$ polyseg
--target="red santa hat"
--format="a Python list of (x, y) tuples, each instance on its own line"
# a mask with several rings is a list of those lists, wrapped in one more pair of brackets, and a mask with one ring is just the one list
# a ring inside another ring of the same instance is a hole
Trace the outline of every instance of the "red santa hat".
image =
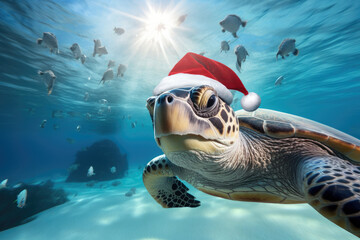
[(229, 89), (236, 90), (242, 92), (244, 95), (241, 100), (241, 105), (244, 110), (249, 111), (255, 111), (260, 106), (261, 100), (259, 96), (256, 93), (247, 91), (240, 79), (230, 68), (221, 63), (197, 54), (189, 52), (176, 64), (167, 77), (163, 78), (153, 91), (153, 95), (159, 95), (164, 92), (177, 88), (193, 87), (203, 85), (208, 85), (214, 88), (217, 92), (219, 97), (229, 105), (232, 104), (233, 96)]

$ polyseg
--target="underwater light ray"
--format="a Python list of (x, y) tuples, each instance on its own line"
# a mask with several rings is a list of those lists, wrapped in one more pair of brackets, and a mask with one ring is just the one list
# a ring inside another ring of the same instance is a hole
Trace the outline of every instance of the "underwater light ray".
[(161, 50), (162, 54), (163, 52), (163, 56), (164, 56), (166, 61), (169, 66), (170, 64), (170, 63), (167, 55), (164, 48), (163, 43), (161, 38), (159, 41), (159, 46)]
[(95, 2), (94, 4), (111, 11), (133, 19), (141, 22), (146, 23), (146, 20), (142, 18), (136, 16), (119, 10), (105, 6)]
[(166, 35), (165, 36), (166, 40), (167, 40), (175, 51), (175, 52), (176, 53), (177, 57), (180, 57), (179, 53), (181, 52), (180, 46), (179, 48), (177, 45), (170, 36)]

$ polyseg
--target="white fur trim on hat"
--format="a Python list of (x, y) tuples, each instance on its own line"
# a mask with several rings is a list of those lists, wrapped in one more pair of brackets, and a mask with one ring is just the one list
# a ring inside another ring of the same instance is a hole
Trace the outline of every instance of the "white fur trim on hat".
[(259, 96), (259, 95), (254, 92), (249, 92), (249, 93), (241, 98), (241, 105), (243, 109), (249, 112), (255, 111), (260, 105), (261, 104), (261, 100)]
[(153, 93), (155, 95), (159, 95), (167, 91), (178, 88), (194, 87), (202, 85), (207, 85), (213, 87), (217, 92), (219, 97), (229, 105), (233, 102), (233, 96), (231, 92), (222, 84), (218, 81), (202, 75), (198, 75), (182, 73), (172, 75), (168, 76), (162, 79), (158, 85), (154, 88)]

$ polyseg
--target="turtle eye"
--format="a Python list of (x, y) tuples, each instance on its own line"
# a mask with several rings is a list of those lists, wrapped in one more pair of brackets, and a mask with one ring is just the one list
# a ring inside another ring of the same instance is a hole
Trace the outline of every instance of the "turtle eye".
[(208, 100), (207, 104), (207, 108), (211, 108), (213, 105), (214, 107), (214, 105), (216, 101), (216, 97), (214, 94), (212, 95), (211, 96)]
[(205, 91), (200, 98), (200, 100), (198, 106), (200, 110), (203, 110), (208, 111), (212, 109), (216, 105), (217, 101), (217, 97), (214, 91), (213, 91), (209, 89)]
[(212, 87), (205, 85), (202, 86), (191, 88), (190, 95), (190, 101), (195, 113), (199, 116), (202, 117), (210, 117), (214, 116), (218, 113), (220, 104), (220, 100), (216, 92)]
[(218, 101), (218, 98), (215, 91), (210, 87), (205, 86), (201, 86), (196, 88), (192, 89), (190, 96), (193, 103), (196, 109), (200, 111), (208, 111), (213, 109)]

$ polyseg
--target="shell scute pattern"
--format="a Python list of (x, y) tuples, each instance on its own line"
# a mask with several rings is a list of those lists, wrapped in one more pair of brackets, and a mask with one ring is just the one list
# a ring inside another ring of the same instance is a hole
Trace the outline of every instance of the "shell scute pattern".
[(247, 112), (243, 110), (236, 111), (236, 115), (239, 121), (240, 126), (252, 129), (257, 132), (265, 134), (271, 137), (278, 138), (297, 137), (310, 139), (318, 141), (335, 150), (343, 154), (347, 157), (355, 161), (360, 162), (360, 140), (338, 130), (311, 120), (293, 115), (266, 109), (259, 109), (254, 112)]

